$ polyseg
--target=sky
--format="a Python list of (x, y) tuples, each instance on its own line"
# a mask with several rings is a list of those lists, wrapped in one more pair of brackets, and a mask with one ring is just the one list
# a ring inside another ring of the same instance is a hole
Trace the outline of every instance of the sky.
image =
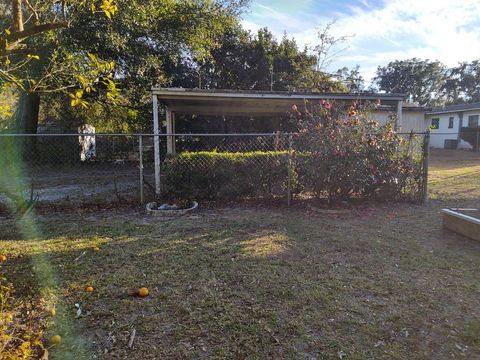
[(360, 71), (368, 82), (373, 77), (378, 66), (383, 66), (394, 60), (403, 60), (415, 57), (425, 59), (438, 60), (448, 66), (454, 66), (463, 61), (469, 61), (480, 58), (480, 0), (251, 0), (250, 7), (243, 16), (243, 27), (254, 32), (263, 27), (267, 27), (280, 39), (285, 32), (290, 37), (294, 37), (300, 46), (314, 46), (317, 42), (317, 29), (325, 26), (329, 21), (336, 20), (330, 33), (336, 37), (349, 36), (348, 40), (338, 49), (347, 47), (344, 51), (340, 52), (327, 70), (333, 72), (344, 66), (351, 68), (360, 65)]

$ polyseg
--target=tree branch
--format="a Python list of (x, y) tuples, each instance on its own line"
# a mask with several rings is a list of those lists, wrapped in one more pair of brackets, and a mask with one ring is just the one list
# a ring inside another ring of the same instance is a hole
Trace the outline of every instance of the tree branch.
[(37, 12), (34, 8), (30, 3), (28, 0), (25, 0), (25, 2), (32, 13), (34, 15), (36, 22), (39, 22), (39, 16)]
[(68, 28), (68, 22), (58, 22), (56, 23), (49, 23), (36, 25), (25, 30), (12, 33), (6, 37), (6, 40), (10, 42), (20, 41), (29, 37), (51, 30), (62, 28)]
[(0, 58), (6, 57), (19, 54), (27, 54), (31, 53), (31, 50), (30, 50), (25, 47), (19, 47), (15, 49), (1, 50), (0, 51)]

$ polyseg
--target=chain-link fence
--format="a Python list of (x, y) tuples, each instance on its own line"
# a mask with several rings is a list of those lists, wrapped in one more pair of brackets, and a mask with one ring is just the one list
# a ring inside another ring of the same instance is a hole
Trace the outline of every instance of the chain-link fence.
[(93, 135), (89, 136), (69, 135), (38, 135), (32, 136), (16, 135), (0, 136), (0, 146), (2, 150), (0, 154), (1, 176), (0, 183), (2, 187), (4, 200), (8, 196), (18, 197), (20, 189), (25, 200), (46, 203), (66, 204), (73, 202), (79, 205), (89, 203), (105, 204), (109, 203), (137, 201), (139, 190), (139, 158), (138, 135)]
[[(282, 198), (290, 204), (292, 199), (310, 197), (317, 194), (303, 182), (305, 177), (301, 164), (307, 153), (303, 151), (297, 134), (274, 133), (270, 134), (179, 134), (172, 135), (134, 134), (50, 134), (24, 135), (2, 134), (0, 140), (0, 202), (6, 203), (17, 200), (19, 192), (25, 201), (43, 204), (58, 204), (76, 206), (91, 204), (143, 203), (150, 200), (160, 198), (166, 200), (178, 199), (229, 200), (242, 198), (253, 199)], [(406, 198), (420, 201), (425, 198), (428, 162), (427, 139), (424, 133), (401, 134), (405, 141), (398, 158), (410, 159), (416, 175), (403, 182), (401, 192)], [(157, 171), (155, 165), (155, 137), (159, 138), (159, 161)], [(167, 142), (174, 145), (174, 153), (167, 153)], [(394, 181), (400, 181), (399, 174)], [(318, 172), (325, 170), (318, 167)]]
[(162, 196), (169, 198), (192, 198), (206, 200), (249, 198), (268, 198), (285, 196), (288, 191), (288, 145), (289, 134), (225, 134), (203, 135), (181, 135), (175, 136), (175, 154), (166, 154), (165, 149), (162, 150), (161, 180)]
[(453, 129), (450, 131), (432, 129), (431, 134), (431, 147), (435, 148), (453, 150), (465, 150), (469, 151), (480, 152), (480, 127), (463, 127), (460, 132)]

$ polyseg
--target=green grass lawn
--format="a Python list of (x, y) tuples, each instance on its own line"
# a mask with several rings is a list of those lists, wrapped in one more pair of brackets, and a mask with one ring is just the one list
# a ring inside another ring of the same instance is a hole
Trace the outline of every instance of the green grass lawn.
[(476, 153), (467, 151), (441, 150), (432, 150), (429, 172), (430, 197), (434, 199), (451, 201), (454, 200), (475, 200), (480, 201), (480, 153)]
[[(318, 212), (298, 203), (292, 208), (227, 208), (201, 211), (191, 216), (168, 220), (146, 217), (135, 209), (62, 215), (52, 213), (36, 217), (39, 239), (27, 241), (11, 219), (0, 219), (1, 251), (9, 257), (0, 267), (14, 290), (13, 299), (4, 306), (23, 331), (15, 330), (19, 338), (8, 341), (7, 349), (28, 342), (36, 354), (42, 346), (49, 347), (50, 358), (153, 359), (266, 359), (409, 359), (480, 358), (480, 279), (480, 243), (442, 230), (440, 211), (443, 206), (479, 204), (478, 177), (468, 173), (478, 170), (479, 158), (470, 153), (454, 159), (450, 153), (433, 152), (430, 190), (435, 199), (425, 206), (406, 204), (370, 204), (356, 207), (340, 215)], [(151, 294), (145, 298), (130, 296), (131, 289), (147, 286)], [(60, 333), (63, 343), (50, 347), (50, 336)], [(82, 302), (83, 315), (76, 320), (73, 304)], [(136, 334), (132, 348), (128, 344), (133, 328)], [(58, 313), (52, 318), (46, 312), (54, 306)], [(86, 294), (85, 287), (94, 286), (94, 293)]]

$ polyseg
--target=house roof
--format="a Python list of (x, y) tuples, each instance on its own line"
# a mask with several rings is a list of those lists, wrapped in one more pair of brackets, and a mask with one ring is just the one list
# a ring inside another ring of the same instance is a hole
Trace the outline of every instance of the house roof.
[(454, 112), (469, 111), (476, 110), (480, 110), (480, 102), (474, 102), (476, 103), (471, 103), (461, 104), (451, 105), (443, 107), (437, 107), (433, 108), (429, 111), (426, 112), (427, 115), (434, 114), (449, 113)]
[[(414, 105), (403, 103), (402, 110), (404, 112), (419, 112), (424, 113), (428, 109), (422, 106)], [(396, 106), (386, 105), (383, 105), (376, 107), (375, 111), (387, 111), (391, 112), (392, 111), (397, 111)]]
[(152, 88), (152, 95), (157, 95), (159, 101), (170, 110), (178, 113), (189, 114), (221, 115), (238, 114), (284, 113), (291, 110), (292, 105), (297, 105), (300, 109), (305, 105), (305, 101), (334, 100), (354, 100), (375, 101), (380, 100), (381, 105), (394, 106), (405, 98), (405, 94), (361, 93), (356, 94), (350, 93), (330, 93), (296, 92), (237, 90), (216, 90), (172, 88)]

